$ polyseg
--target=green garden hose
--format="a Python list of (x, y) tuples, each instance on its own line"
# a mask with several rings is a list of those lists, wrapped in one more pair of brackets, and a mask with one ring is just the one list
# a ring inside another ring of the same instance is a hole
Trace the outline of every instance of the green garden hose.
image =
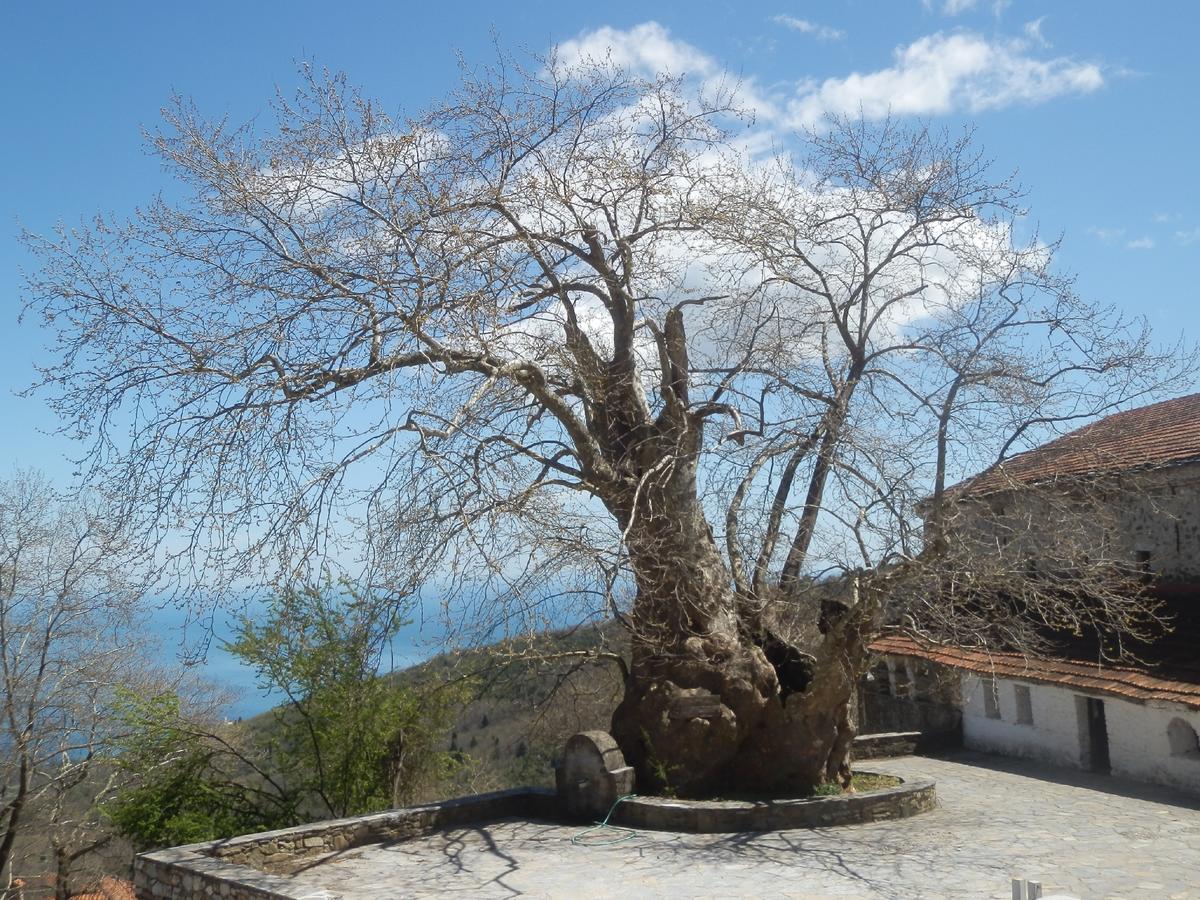
[[(571, 840), (572, 844), (586, 847), (605, 846), (619, 843), (630, 839), (638, 834), (636, 830), (620, 826), (609, 824), (609, 820), (620, 803), (637, 795), (632, 793), (617, 798), (603, 820), (573, 836)], [(616, 837), (598, 840), (586, 840), (587, 836), (594, 832), (599, 832), (605, 829), (623, 833)]]

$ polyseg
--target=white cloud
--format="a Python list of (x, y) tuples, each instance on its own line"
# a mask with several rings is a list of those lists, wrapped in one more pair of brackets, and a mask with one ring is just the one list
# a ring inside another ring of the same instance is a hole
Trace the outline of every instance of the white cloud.
[(1042, 33), (1042, 26), (1047, 16), (1042, 16), (1034, 20), (1025, 23), (1024, 28), (1024, 33), (1029, 40), (1041, 47), (1046, 48), (1050, 47), (1051, 45)]
[[(948, 16), (955, 16), (974, 9), (979, 5), (978, 0), (944, 0), (940, 5), (941, 14)], [(993, 0), (992, 7), (993, 15), (998, 19), (1011, 4), (1012, 0)], [(934, 5), (933, 0), (922, 0), (922, 4), (926, 10), (932, 9)]]
[[(927, 10), (932, 10), (935, 5), (938, 5), (942, 14), (949, 16), (954, 16), (972, 9), (977, 6), (979, 0), (941, 0), (940, 4), (936, 4), (934, 0), (921, 0), (922, 6)], [(1007, 2), (1007, 0), (998, 0), (998, 2)]]
[(1085, 231), (1102, 242), (1110, 242), (1123, 236), (1125, 232), (1125, 228), (1114, 228), (1095, 226), (1089, 226)]
[(1147, 236), (1143, 236), (1129, 241), (1125, 244), (1126, 249), (1133, 250), (1147, 250), (1152, 249), (1155, 245), (1155, 241), (1151, 238)]
[(672, 38), (669, 31), (657, 22), (650, 21), (626, 30), (606, 26), (580, 34), (577, 38), (560, 43), (557, 49), (559, 59), (569, 66), (585, 60), (598, 61), (609, 59), (615, 64), (634, 72), (651, 75), (663, 72), (704, 76), (714, 74), (719, 67), (712, 58), (687, 42)]
[(894, 65), (874, 72), (853, 74), (807, 86), (789, 105), (790, 125), (813, 126), (829, 113), (855, 115), (861, 111), (867, 118), (881, 118), (887, 115), (932, 115), (960, 111), (975, 112), (1023, 103), (1040, 103), (1062, 95), (1093, 92), (1105, 83), (1099, 66), (1063, 57), (1041, 60), (1028, 54), (1028, 42), (1020, 40), (991, 41), (972, 33), (945, 34), (938, 32), (896, 50)]
[[(778, 85), (768, 91), (750, 75), (736, 81), (739, 102), (756, 114), (760, 127), (817, 127), (828, 114), (859, 115), (875, 120), (890, 115), (934, 115), (961, 112), (972, 113), (1019, 104), (1037, 104), (1063, 95), (1091, 93), (1105, 84), (1100, 66), (1066, 57), (1039, 58), (1032, 53), (1031, 42), (1025, 39), (988, 39), (973, 32), (937, 33), (895, 49), (893, 65), (874, 71), (799, 83), (790, 90)], [(651, 21), (624, 30), (606, 26), (579, 35), (557, 47), (559, 59), (569, 67), (584, 60), (610, 61), (638, 74), (650, 76), (660, 72), (689, 75), (711, 85), (729, 86), (718, 61), (688, 42), (676, 38), (661, 24)], [(823, 26), (781, 14), (774, 21), (819, 36)]]
[(1180, 230), (1175, 232), (1175, 240), (1182, 245), (1187, 246), (1195, 243), (1200, 242), (1200, 226), (1189, 230)]
[(1154, 223), (1163, 224), (1179, 220), (1181, 217), (1179, 213), (1161, 212), (1157, 212), (1152, 215), (1152, 220)]
[(687, 42), (673, 37), (667, 28), (651, 20), (625, 30), (606, 26), (579, 34), (576, 38), (564, 42), (556, 48), (558, 61), (569, 68), (586, 61), (601, 63), (608, 61), (638, 75), (651, 78), (660, 73), (683, 75), (696, 79), (702, 87), (723, 93), (732, 92), (736, 103), (742, 110), (753, 114), (762, 122), (777, 121), (782, 117), (774, 102), (760, 87), (753, 77), (731, 78), (715, 59)]
[(803, 19), (784, 14), (773, 16), (772, 21), (795, 31), (815, 37), (820, 40), (841, 40), (845, 35), (845, 31), (819, 24)]

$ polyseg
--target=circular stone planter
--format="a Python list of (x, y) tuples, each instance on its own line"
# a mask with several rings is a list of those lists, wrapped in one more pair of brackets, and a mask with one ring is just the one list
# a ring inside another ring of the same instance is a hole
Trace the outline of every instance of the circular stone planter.
[(684, 800), (638, 796), (622, 801), (613, 812), (612, 821), (628, 827), (694, 833), (713, 833), (779, 830), (836, 826), (903, 818), (931, 810), (936, 806), (935, 783), (930, 778), (910, 779), (897, 786), (867, 793), (756, 801), (720, 800)]

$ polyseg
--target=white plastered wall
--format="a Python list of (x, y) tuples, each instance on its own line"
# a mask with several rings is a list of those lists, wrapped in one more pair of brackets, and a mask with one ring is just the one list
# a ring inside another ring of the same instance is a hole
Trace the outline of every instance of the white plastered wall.
[[(1032, 758), (1070, 767), (1083, 767), (1086, 763), (1087, 732), (1082, 695), (1070, 688), (1008, 679), (995, 679), (1000, 719), (987, 717), (983, 691), (990, 689), (990, 679), (971, 674), (963, 674), (963, 741), (968, 748), (1012, 756)], [(1136, 780), (1152, 782), (1200, 795), (1200, 752), (1173, 755), (1168, 730), (1173, 719), (1181, 719), (1200, 734), (1200, 712), (1175, 704), (1141, 704), (1110, 696), (1095, 695), (1104, 702), (1111, 774)], [(1018, 724), (1014, 689), (1018, 684), (1030, 690), (1033, 725)]]
[(1106, 718), (1113, 774), (1138, 780), (1149, 781), (1182, 789), (1194, 794), (1200, 794), (1200, 751), (1179, 755), (1171, 753), (1168, 729), (1173, 719), (1179, 718), (1188, 724), (1193, 732), (1200, 733), (1200, 712), (1176, 705), (1144, 705), (1106, 698)]
[[(990, 679), (968, 674), (963, 677), (963, 736), (965, 747), (1006, 755), (1033, 758), (1060, 765), (1079, 767), (1082, 763), (1082, 750), (1074, 695), (1069, 691), (1043, 685), (1000, 679), (995, 681), (1000, 719), (986, 717), (984, 691), (990, 689)], [(1018, 724), (1014, 689), (1017, 683), (1029, 688), (1033, 725)]]

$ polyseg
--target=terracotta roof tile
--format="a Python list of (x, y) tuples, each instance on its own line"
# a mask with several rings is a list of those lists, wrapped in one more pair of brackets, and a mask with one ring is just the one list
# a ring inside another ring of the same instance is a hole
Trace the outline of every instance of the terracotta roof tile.
[(1032, 483), (1063, 477), (1117, 472), (1144, 467), (1174, 464), (1200, 459), (1200, 397), (1198, 393), (1111, 415), (1029, 451), (1014, 456), (957, 486), (954, 490), (960, 493), (985, 493), (1005, 488), (1013, 482)]
[(133, 884), (126, 880), (105, 875), (95, 889), (86, 893), (72, 895), (70, 900), (137, 900)]
[(875, 653), (916, 657), (952, 667), (989, 675), (1017, 678), (1041, 683), (1062, 684), (1126, 698), (1137, 702), (1154, 701), (1178, 703), (1193, 709), (1200, 709), (1200, 684), (1159, 678), (1137, 669), (1102, 666), (1097, 664), (1067, 660), (1029, 658), (1013, 653), (991, 652), (918, 642), (904, 636), (886, 636), (873, 642), (869, 647)]

